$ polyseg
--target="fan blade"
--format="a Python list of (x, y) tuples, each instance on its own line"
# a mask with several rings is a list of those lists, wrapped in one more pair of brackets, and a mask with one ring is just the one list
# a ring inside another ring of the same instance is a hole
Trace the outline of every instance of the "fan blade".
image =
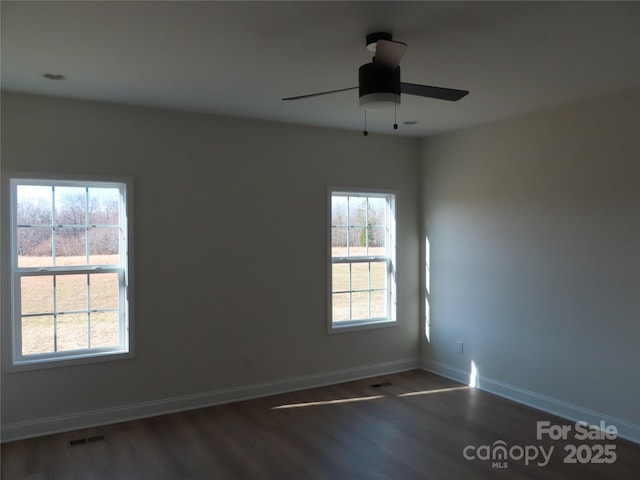
[(397, 67), (404, 54), (407, 47), (407, 43), (395, 41), (379, 39), (376, 44), (375, 61), (391, 67)]
[(283, 98), (282, 100), (286, 101), (291, 100), (295, 100), (307, 98), (324, 95), (334, 93), (351, 90), (358, 89), (359, 87), (355, 86), (357, 87), (352, 87), (334, 90), (315, 93), (291, 97)]
[(415, 84), (401, 82), (401, 93), (438, 99), (451, 101), (455, 101), (459, 100), (468, 94), (470, 91), (438, 87)]

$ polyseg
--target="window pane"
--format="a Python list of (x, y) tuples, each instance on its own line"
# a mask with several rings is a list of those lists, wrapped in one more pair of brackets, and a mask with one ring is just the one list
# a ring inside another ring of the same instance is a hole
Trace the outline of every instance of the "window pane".
[(21, 314), (53, 313), (53, 276), (36, 276), (34, 277), (22, 277), (20, 281), (21, 305)]
[(83, 349), (88, 349), (88, 314), (84, 313), (78, 313), (74, 314), (58, 315), (57, 326), (57, 351), (63, 351)]
[(90, 274), (90, 306), (91, 310), (100, 309), (110, 309), (119, 307), (119, 282), (117, 273), (103, 273), (101, 274)]
[(350, 273), (349, 270), (350, 264), (334, 264), (332, 267), (332, 291), (348, 291), (350, 286), (349, 281), (349, 277)]
[(17, 223), (20, 225), (52, 225), (52, 190), (50, 186), (37, 186), (17, 185)]
[(366, 220), (367, 210), (367, 201), (366, 197), (349, 197), (349, 226), (356, 226), (365, 227), (367, 224)]
[(89, 188), (88, 198), (89, 202), (89, 224), (94, 225), (113, 225), (117, 226), (119, 223), (119, 203), (120, 193), (117, 188)]
[(51, 248), (52, 227), (17, 227), (17, 234), (18, 265), (22, 267), (41, 266), (48, 266), (52, 265)]
[(79, 265), (86, 265), (86, 230), (84, 227), (80, 228), (68, 228), (62, 227), (57, 229), (56, 242), (56, 265), (60, 266)]
[(332, 256), (337, 257), (343, 257), (348, 255), (347, 246), (348, 227), (332, 227)]
[(91, 348), (98, 348), (116, 346), (120, 344), (119, 317), (119, 311), (112, 311), (110, 312), (99, 312), (91, 313)]
[(87, 274), (78, 274), (76, 275), (56, 275), (56, 302), (57, 312), (65, 312), (82, 310), (87, 311)]
[(95, 265), (100, 264), (120, 264), (119, 247), (119, 228), (98, 228), (89, 229), (89, 264)]
[(351, 227), (353, 228), (349, 228), (349, 242), (350, 246), (348, 252), (348, 256), (364, 256), (367, 254), (366, 249), (366, 228), (355, 228)]
[(371, 294), (371, 318), (382, 318), (387, 316), (387, 307), (386, 303), (387, 297), (387, 291), (372, 291)]
[(386, 256), (385, 238), (386, 229), (383, 227), (371, 227), (367, 229), (368, 241), (368, 255), (375, 256)]
[(332, 299), (332, 315), (333, 321), (342, 321), (350, 319), (350, 293), (342, 293), (340, 294), (333, 294)]
[(384, 227), (386, 224), (386, 198), (380, 197), (368, 197), (368, 226), (375, 226)]
[(86, 199), (86, 189), (83, 187), (55, 187), (55, 212), (56, 214), (54, 222), (57, 225), (85, 225), (87, 221)]
[(356, 292), (352, 294), (352, 320), (360, 320), (369, 318), (369, 292)]
[(387, 266), (386, 262), (372, 262), (371, 265), (371, 289), (386, 289), (387, 271)]
[(48, 353), (54, 351), (54, 322), (52, 314), (47, 316), (39, 316), (22, 318), (22, 355), (29, 355), (41, 353)]
[(369, 289), (369, 263), (354, 263), (351, 267), (351, 286), (352, 290), (364, 290)]
[(347, 197), (343, 196), (332, 196), (332, 217), (331, 224), (334, 226), (338, 225), (345, 226), (347, 225), (348, 207), (347, 201)]
[(51, 227), (17, 227), (17, 245), (18, 267), (44, 267), (52, 265), (52, 252)]

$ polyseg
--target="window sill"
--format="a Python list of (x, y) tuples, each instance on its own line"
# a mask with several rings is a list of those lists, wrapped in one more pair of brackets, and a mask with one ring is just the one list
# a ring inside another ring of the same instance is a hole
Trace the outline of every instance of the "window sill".
[(330, 324), (328, 333), (332, 334), (337, 333), (342, 333), (365, 330), (393, 327), (398, 325), (398, 320), (393, 320), (385, 319), (383, 320), (353, 322), (348, 322), (334, 323)]
[(112, 351), (89, 355), (81, 355), (64, 357), (57, 359), (47, 359), (31, 361), (22, 361), (11, 364), (7, 363), (4, 369), (5, 373), (16, 373), (35, 370), (74, 366), (120, 360), (128, 359), (134, 356), (132, 351), (126, 351)]

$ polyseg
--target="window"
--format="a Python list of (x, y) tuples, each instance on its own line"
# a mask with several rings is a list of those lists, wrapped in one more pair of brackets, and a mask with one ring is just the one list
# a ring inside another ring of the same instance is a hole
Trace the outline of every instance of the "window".
[(394, 323), (396, 319), (395, 270), (395, 195), (388, 193), (341, 191), (332, 190), (330, 196), (330, 240), (331, 244), (330, 261), (330, 299), (329, 303), (330, 331), (347, 327), (378, 326)]
[(130, 181), (106, 181), (56, 180), (41, 178), (10, 178), (11, 253), (10, 260), (11, 280), (11, 365), (32, 365), (56, 361), (130, 353), (130, 328), (129, 296), (131, 284), (129, 231), (131, 187)]

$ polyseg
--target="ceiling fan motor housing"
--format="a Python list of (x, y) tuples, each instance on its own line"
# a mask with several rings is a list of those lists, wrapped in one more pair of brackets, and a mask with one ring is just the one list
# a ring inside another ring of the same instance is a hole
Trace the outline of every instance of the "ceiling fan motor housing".
[(393, 67), (377, 64), (374, 62), (362, 65), (359, 69), (359, 90), (360, 106), (367, 110), (377, 110), (400, 104), (401, 85), (400, 74), (400, 66)]

